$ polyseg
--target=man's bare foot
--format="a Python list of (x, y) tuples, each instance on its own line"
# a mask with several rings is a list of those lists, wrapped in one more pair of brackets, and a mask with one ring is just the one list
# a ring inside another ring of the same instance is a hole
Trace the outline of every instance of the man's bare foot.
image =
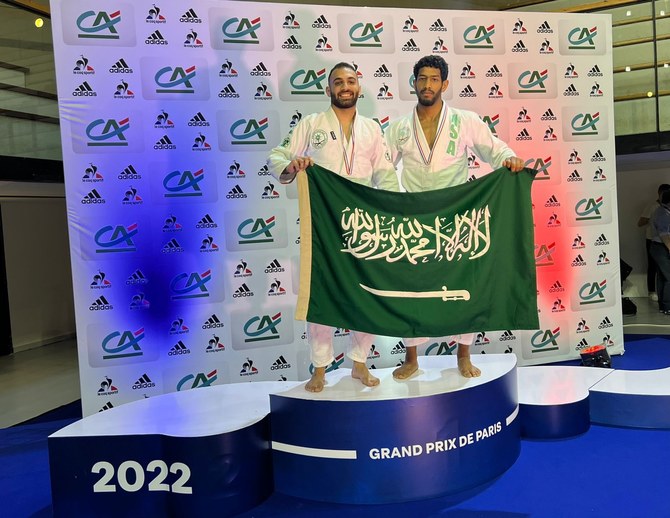
[(316, 393), (322, 391), (325, 385), (325, 367), (315, 368), (311, 378), (304, 387), (307, 391)]
[(406, 348), (404, 363), (392, 372), (394, 379), (405, 380), (412, 376), (418, 369), (418, 354), (416, 346), (410, 346)]
[(472, 364), (469, 356), (465, 357), (458, 357), (458, 368), (461, 375), (466, 378), (477, 377), (481, 375), (481, 370)]
[(379, 379), (372, 375), (365, 364), (360, 362), (354, 362), (353, 367), (351, 372), (352, 378), (360, 380), (363, 385), (370, 387), (376, 386), (380, 383)]
[(413, 375), (417, 371), (419, 366), (417, 361), (412, 362), (406, 360), (403, 364), (395, 369), (392, 374), (395, 379), (403, 380), (407, 379)]

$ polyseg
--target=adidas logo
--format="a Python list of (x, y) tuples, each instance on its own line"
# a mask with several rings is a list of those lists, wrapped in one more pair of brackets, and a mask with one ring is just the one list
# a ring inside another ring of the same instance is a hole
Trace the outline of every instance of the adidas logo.
[(281, 47), (284, 49), (298, 50), (303, 48), (302, 47), (298, 42), (295, 36), (291, 36), (283, 43)]
[(404, 354), (406, 350), (405, 346), (402, 342), (398, 342), (391, 350), (391, 354)]
[(218, 95), (219, 98), (239, 98), (240, 96), (235, 90), (232, 84), (229, 83), (229, 84), (220, 91)]
[(89, 311), (99, 311), (112, 310), (113, 307), (107, 300), (104, 296), (101, 296), (92, 303), (89, 307)]
[(168, 356), (178, 356), (190, 354), (191, 352), (185, 344), (180, 340), (180, 341), (171, 348), (168, 352)]
[(547, 21), (545, 21), (537, 28), (537, 33), (545, 34), (555, 32), (551, 28)]
[(237, 298), (252, 297), (254, 296), (254, 294), (245, 283), (236, 290), (233, 294), (233, 298)]
[(229, 192), (226, 196), (226, 198), (231, 199), (243, 199), (247, 198), (247, 195), (243, 191), (239, 185), (235, 185), (235, 187), (229, 191)]
[(580, 253), (572, 262), (571, 265), (573, 267), (577, 267), (586, 266), (586, 263)]
[(110, 73), (133, 73), (133, 69), (129, 67), (125, 60), (122, 58), (112, 65), (109, 70)]
[(613, 327), (613, 325), (609, 318), (606, 316), (599, 325), (598, 328), (598, 329), (602, 329), (609, 328)]
[(253, 76), (271, 76), (271, 72), (267, 69), (263, 62), (261, 62), (258, 64), (251, 70), (250, 75)]
[(113, 405), (111, 402), (108, 402), (98, 411), (101, 412), (108, 410), (115, 407)]
[(503, 74), (500, 71), (498, 67), (494, 64), (486, 73), (486, 77), (502, 77)]
[(549, 292), (550, 293), (564, 292), (565, 290), (560, 281), (557, 281), (550, 287)]
[(132, 274), (127, 278), (126, 283), (128, 285), (147, 284), (148, 280), (145, 276), (142, 271), (138, 269)]
[(417, 45), (413, 39), (409, 39), (403, 46), (401, 50), (405, 52), (418, 52), (421, 50), (420, 49)]
[(155, 143), (154, 148), (154, 149), (159, 150), (172, 150), (176, 149), (176, 145), (174, 145), (167, 135), (165, 135)]
[(101, 196), (97, 190), (94, 189), (84, 196), (84, 197), (81, 201), (82, 204), (105, 204), (106, 202)]
[(477, 179), (477, 178), (474, 174), (470, 176), (467, 181), (470, 182), (471, 182)]
[(555, 195), (552, 195), (547, 201), (545, 204), (545, 207), (559, 207), (560, 203)]
[(587, 74), (588, 77), (602, 77), (603, 75), (598, 66), (599, 65), (594, 65), (589, 71)]
[(574, 170), (568, 177), (567, 181), (570, 182), (579, 182), (583, 181), (577, 170)]
[(258, 171), (257, 175), (260, 176), (268, 176), (270, 175), (269, 170), (267, 165), (265, 165)]
[(579, 93), (574, 85), (575, 84), (570, 84), (569, 86), (563, 93), (564, 96), (579, 96)]
[(207, 228), (205, 229), (213, 228), (217, 228), (218, 226), (209, 214), (206, 214), (196, 225), (196, 229), (200, 229)]
[(446, 32), (447, 30), (442, 21), (438, 18), (429, 28), (429, 31), (436, 32)]
[(281, 266), (281, 265), (276, 258), (264, 269), (265, 273), (273, 273), (284, 272), (285, 268)]
[(191, 8), (191, 9), (187, 10), (179, 19), (180, 22), (185, 23), (202, 23), (202, 19), (199, 18), (195, 11)]
[(512, 52), (522, 53), (526, 53), (529, 51), (528, 50), (522, 40), (520, 40), (511, 48)]
[(142, 178), (141, 174), (137, 172), (132, 164), (122, 170), (117, 177), (118, 179), (123, 180), (137, 180)]
[(597, 150), (591, 158), (591, 161), (594, 162), (606, 161), (606, 160), (601, 150)]
[(594, 244), (596, 246), (600, 246), (609, 245), (610, 243), (604, 234), (601, 234), (596, 240)]
[(375, 76), (373, 77), (392, 77), (392, 75), (389, 70), (385, 64), (382, 64), (373, 75)]
[(291, 368), (291, 364), (289, 364), (286, 360), (282, 354), (275, 362), (271, 365), (270, 370), (278, 370)]
[(516, 141), (529, 140), (527, 141), (532, 140), (532, 138), (526, 128), (524, 128), (516, 137)]
[(477, 97), (476, 93), (473, 89), (471, 85), (466, 85), (463, 89), (459, 94), (459, 97)]
[(541, 120), (557, 120), (557, 117), (556, 117), (551, 109), (549, 109), (541, 116)]
[(184, 251), (184, 250), (175, 238), (174, 238), (164, 245), (161, 251), (168, 254), (173, 253), (180, 253)]
[(202, 326), (202, 329), (212, 329), (224, 327), (224, 325), (214, 313)]
[(143, 389), (155, 387), (155, 383), (154, 383), (145, 372), (132, 386), (133, 390)]
[(195, 127), (209, 127), (210, 123), (205, 119), (204, 115), (200, 112), (199, 112), (191, 118), (188, 123), (188, 126)]
[(168, 45), (168, 41), (162, 35), (158, 29), (149, 35), (145, 41), (145, 44), (154, 45)]
[(506, 330), (501, 336), (498, 340), (503, 341), (516, 340), (516, 336), (513, 334), (511, 330)]
[(325, 17), (325, 16), (321, 15), (312, 23), (312, 27), (315, 28), (330, 28), (332, 27)]
[(78, 97), (93, 97), (98, 95), (92, 88), (89, 83), (85, 81), (75, 89), (72, 93), (73, 96)]

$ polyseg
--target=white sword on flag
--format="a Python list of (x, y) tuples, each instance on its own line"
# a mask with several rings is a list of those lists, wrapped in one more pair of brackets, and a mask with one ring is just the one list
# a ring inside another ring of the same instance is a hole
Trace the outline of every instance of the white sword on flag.
[(372, 288), (359, 283), (360, 286), (367, 291), (376, 295), (385, 297), (408, 298), (441, 298), (443, 301), (470, 300), (470, 292), (466, 290), (448, 290), (446, 286), (442, 286), (442, 289), (438, 291), (424, 291), (420, 292), (416, 291), (403, 291), (381, 290)]

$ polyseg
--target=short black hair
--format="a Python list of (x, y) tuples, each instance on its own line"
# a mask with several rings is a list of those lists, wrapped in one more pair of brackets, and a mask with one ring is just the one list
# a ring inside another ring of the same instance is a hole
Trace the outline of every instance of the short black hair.
[(426, 67), (439, 69), (441, 76), (441, 80), (444, 81), (448, 78), (448, 65), (444, 59), (440, 56), (433, 55), (429, 55), (423, 57), (415, 63), (413, 71), (415, 79), (418, 77), (419, 72), (421, 68)]
[(355, 73), (356, 73), (356, 69), (353, 64), (346, 62), (340, 62), (335, 65), (332, 68), (329, 73), (328, 77), (328, 81), (330, 84), (330, 80), (333, 73), (337, 70), (342, 68), (346, 68), (350, 69)]
[(669, 205), (670, 203), (670, 190), (666, 190), (661, 193), (660, 198), (659, 200), (661, 204), (665, 205)]
[(658, 190), (657, 192), (660, 194), (669, 190), (670, 190), (670, 184), (665, 184), (665, 183), (659, 185)]

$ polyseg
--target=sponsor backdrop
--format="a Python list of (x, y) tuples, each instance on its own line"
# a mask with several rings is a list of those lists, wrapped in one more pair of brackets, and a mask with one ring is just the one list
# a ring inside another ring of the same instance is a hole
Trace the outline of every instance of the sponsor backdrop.
[[(82, 397), (85, 415), (155, 394), (225, 383), (260, 380), (306, 379), (311, 369), (303, 322), (293, 320), (298, 280), (299, 220), (296, 185), (282, 186), (267, 173), (266, 155), (303, 115), (327, 108), (327, 71), (339, 60), (355, 64), (363, 87), (360, 110), (386, 128), (392, 119), (414, 108), (412, 66), (425, 54), (442, 55), (450, 65), (450, 87), (444, 98), (453, 105), (474, 110), (538, 172), (533, 190), (538, 301), (541, 330), (480, 330), (473, 348), (476, 353), (509, 352), (517, 355), (522, 366), (577, 357), (581, 348), (605, 343), (613, 354), (623, 352), (616, 209), (610, 17), (598, 15), (353, 8), (240, 2), (196, 0), (190, 3), (107, 1), (91, 2), (52, 0), (52, 11), (76, 310)], [(369, 354), (372, 368), (395, 366), (404, 355), (404, 346), (398, 338), (379, 337)], [(420, 349), (422, 354), (452, 354), (456, 343), (440, 338)], [(335, 330), (336, 368), (343, 364), (349, 329)], [(486, 174), (490, 168), (473, 155), (468, 159), (471, 179)]]

